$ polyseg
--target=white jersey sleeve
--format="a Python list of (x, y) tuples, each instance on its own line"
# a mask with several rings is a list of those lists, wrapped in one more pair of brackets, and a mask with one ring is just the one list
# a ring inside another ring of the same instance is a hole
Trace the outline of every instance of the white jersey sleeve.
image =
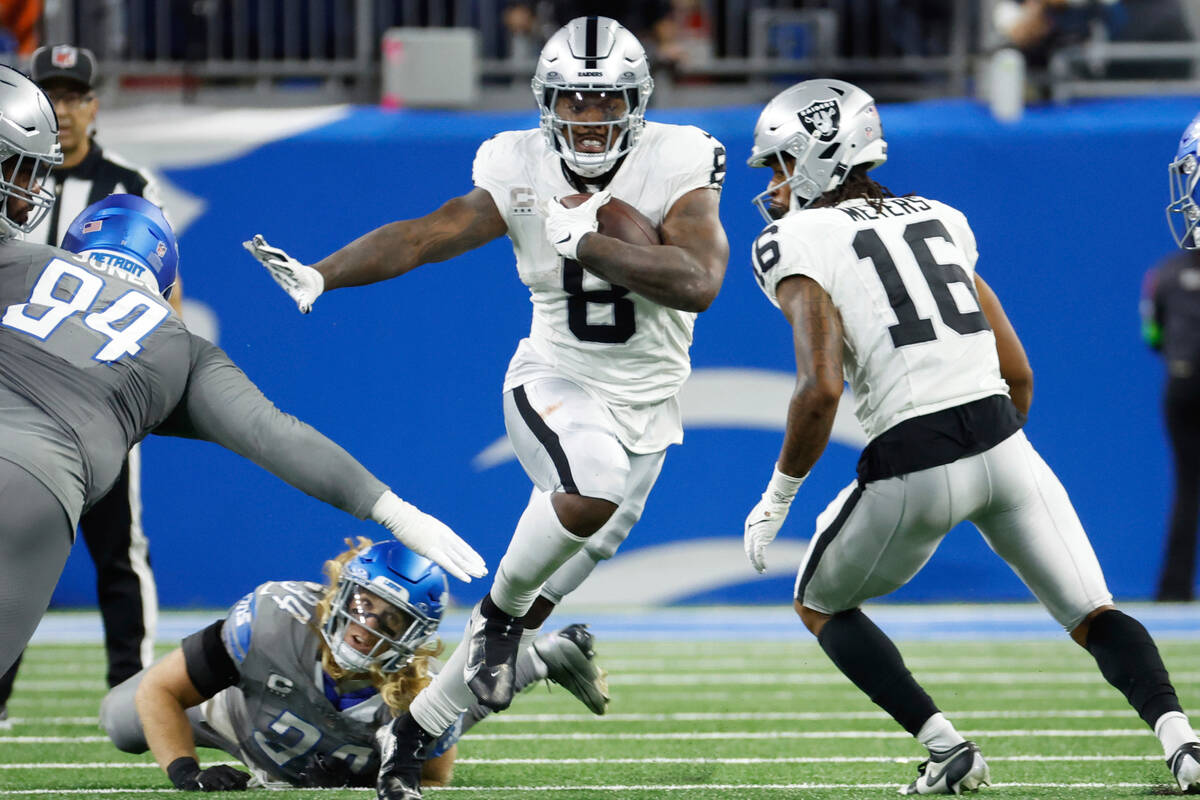
[[(515, 150), (514, 132), (505, 132), (496, 135), (482, 143), (478, 149), (473, 163), (472, 176), (474, 185), (487, 191), (491, 196), (502, 217), (507, 221), (510, 215), (514, 201), (514, 188), (522, 185), (523, 169)], [(520, 202), (521, 198), (517, 197), (516, 202)]]
[(829, 260), (821, 258), (809, 245), (813, 237), (806, 237), (803, 230), (790, 229), (786, 232), (781, 232), (779, 223), (772, 223), (763, 230), (751, 246), (751, 261), (754, 267), (754, 275), (763, 291), (772, 304), (778, 307), (777, 286), (784, 278), (801, 275), (811, 278), (832, 295), (833, 269)]
[(726, 151), (722, 143), (706, 132), (693, 126), (678, 126), (673, 135), (670, 147), (662, 151), (662, 174), (666, 180), (666, 208), (670, 208), (683, 196), (694, 189), (708, 188), (720, 191), (723, 186), (726, 169)]
[(864, 201), (850, 201), (837, 206), (796, 212), (768, 226), (754, 243), (751, 255), (756, 277), (766, 296), (778, 306), (777, 285), (791, 275), (807, 275), (828, 292), (842, 319), (844, 372), (856, 399), (856, 416), (871, 439), (902, 421), (1009, 391), (1000, 374), (994, 334), (979, 304), (973, 276), (977, 254), (974, 236), (962, 213), (936, 201), (914, 196), (888, 199), (877, 207)]

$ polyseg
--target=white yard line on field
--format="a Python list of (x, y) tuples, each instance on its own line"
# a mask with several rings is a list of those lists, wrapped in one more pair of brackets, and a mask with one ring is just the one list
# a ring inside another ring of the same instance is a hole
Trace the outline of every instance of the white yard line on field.
[[(713, 739), (736, 740), (783, 739), (881, 739), (910, 739), (911, 735), (904, 731), (852, 730), (833, 731), (748, 731), (621, 733), (603, 732), (592, 733), (558, 732), (500, 734), (471, 733), (470, 741), (518, 741), (611, 740), (614, 735), (623, 740), (684, 740)], [(1066, 730), (1046, 729), (961, 731), (963, 735), (975, 738), (1010, 738), (1014, 737), (1075, 738), (1151, 737), (1151, 733), (1145, 728), (1089, 729)], [(110, 741), (104, 736), (0, 736), (0, 745), (27, 744), (84, 744)]]
[[(782, 721), (886, 720), (891, 718), (883, 711), (851, 711), (847, 712), (683, 712), (661, 713), (617, 713), (598, 716), (584, 713), (562, 714), (510, 714), (496, 715), (488, 718), (489, 725), (504, 724), (560, 723), (577, 722), (588, 724), (642, 722)], [(1134, 713), (1128, 708), (1113, 709), (1023, 710), (982, 710), (945, 712), (947, 717), (953, 719), (1081, 719), (1128, 718)], [(94, 726), (99, 724), (98, 717), (52, 717), (18, 716), (8, 720), (15, 725), (69, 725)]]
[[(846, 678), (839, 673), (810, 673), (800, 672), (785, 674), (774, 672), (740, 673), (735, 675), (719, 672), (673, 673), (629, 673), (609, 675), (609, 686), (664, 686), (726, 684), (733, 681), (741, 685), (768, 685), (783, 684), (806, 685), (847, 684)], [(1008, 672), (983, 672), (977, 673), (953, 671), (921, 673), (921, 683), (935, 684), (954, 683), (985, 684), (1010, 684), (1027, 683), (1032, 679), (1029, 670)], [(1036, 673), (1036, 682), (1040, 684), (1103, 683), (1103, 678), (1097, 670), (1083, 672)], [(1171, 672), (1172, 682), (1177, 685), (1200, 682), (1200, 672)]]
[[(802, 757), (675, 758), (669, 757), (623, 758), (588, 757), (582, 758), (458, 758), (456, 765), (498, 766), (513, 765), (569, 766), (582, 765), (722, 765), (823, 764), (909, 763), (918, 761), (919, 757), (852, 756)], [(1163, 757), (1156, 755), (1094, 755), (1054, 755), (988, 756), (988, 762), (1151, 762), (1161, 761)], [(50, 763), (23, 763), (0, 764), (0, 770), (69, 769), (158, 769), (158, 764), (151, 762), (134, 763), (130, 762)], [(207, 762), (206, 766), (221, 763), (239, 767), (239, 762)]]
[[(568, 792), (641, 792), (685, 791), (689, 792), (718, 790), (741, 791), (753, 790), (768, 791), (881, 789), (895, 789), (897, 783), (855, 783), (730, 784), (636, 785), (600, 785), (518, 786), (453, 786), (427, 789), (430, 794), (483, 792), (494, 796), (500, 792), (545, 793)], [(40, 789), (0, 790), (0, 797), (13, 796), (37, 796), (42, 795), (63, 796), (87, 794), (144, 794), (161, 793), (175, 795), (176, 790), (115, 788), (111, 789)], [(1115, 783), (1087, 782), (1072, 783), (1060, 782), (999, 782), (991, 785), (997, 789), (1008, 788), (1106, 789), (1111, 788), (1127, 789), (1146, 788), (1148, 784), (1123, 782)], [(305, 792), (345, 791), (341, 789), (306, 789)]]
[[(769, 685), (848, 685), (846, 678), (839, 673), (815, 673), (801, 672), (791, 673), (769, 672), (744, 673), (710, 672), (672, 673), (618, 673), (609, 675), (609, 686), (623, 687), (646, 686), (654, 687), (669, 686), (728, 685), (731, 681), (742, 687)], [(1029, 682), (1031, 673), (1027, 670), (1020, 671), (974, 672), (949, 671), (921, 673), (921, 682), (929, 684), (998, 684), (1009, 685)], [(30, 680), (21, 682), (21, 692), (45, 692), (57, 694), (65, 690), (102, 692), (108, 689), (102, 680)], [(1104, 680), (1098, 671), (1079, 672), (1037, 673), (1036, 679), (1039, 684), (1082, 684), (1099, 683)], [(1200, 682), (1200, 672), (1178, 672), (1170, 676), (1176, 685), (1194, 684)]]

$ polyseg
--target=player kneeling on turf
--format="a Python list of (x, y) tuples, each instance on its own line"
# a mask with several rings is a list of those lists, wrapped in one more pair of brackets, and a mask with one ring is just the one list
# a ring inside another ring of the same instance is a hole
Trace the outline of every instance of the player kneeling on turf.
[[(176, 787), (185, 790), (238, 790), (247, 788), (252, 776), (224, 764), (200, 769), (196, 746), (221, 749), (243, 761), (257, 784), (314, 787), (374, 785), (379, 767), (375, 731), (405, 709), (436, 673), (442, 645), (435, 635), (448, 599), (446, 576), (438, 566), (391, 540), (374, 544), (363, 539), (326, 565), (329, 587), (302, 581), (266, 582), (235, 604), (227, 617), (185, 638), (181, 647), (109, 692), (101, 705), (100, 722), (117, 748), (134, 754), (150, 750)], [(519, 690), (547, 676), (571, 688), (558, 666), (571, 660), (562, 652), (577, 648), (591, 670), (591, 634), (580, 624), (542, 637), (522, 653), (517, 667)], [(442, 734), (422, 773), (423, 785), (441, 785), (450, 782), (458, 738), (488, 712), (472, 707)]]

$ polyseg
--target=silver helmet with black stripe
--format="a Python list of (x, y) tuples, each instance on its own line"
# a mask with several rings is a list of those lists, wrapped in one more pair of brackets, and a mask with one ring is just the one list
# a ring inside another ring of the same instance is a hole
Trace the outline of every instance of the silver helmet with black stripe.
[[(531, 84), (540, 112), (540, 125), (548, 146), (559, 155), (573, 172), (585, 178), (602, 175), (635, 146), (644, 126), (644, 114), (654, 86), (645, 51), (636, 37), (613, 19), (600, 16), (574, 18), (551, 36), (541, 52)], [(573, 111), (586, 119), (568, 119), (563, 116)], [(585, 114), (584, 108), (598, 109)]]
[[(791, 192), (789, 210), (808, 206), (823, 194), (839, 186), (854, 166), (865, 164), (869, 170), (887, 161), (887, 150), (875, 102), (865, 91), (847, 82), (831, 79), (814, 79), (795, 84), (774, 97), (760, 114), (755, 128), (753, 150), (747, 162), (752, 167), (781, 167)], [(770, 198), (776, 187), (772, 186), (752, 199), (769, 222)]]
[(0, 199), (0, 238), (7, 238), (19, 233), (30, 233), (54, 206), (55, 196), (45, 185), (52, 167), (62, 163), (63, 157), (58, 138), (58, 120), (52, 105), (43, 90), (17, 70), (0, 64)]

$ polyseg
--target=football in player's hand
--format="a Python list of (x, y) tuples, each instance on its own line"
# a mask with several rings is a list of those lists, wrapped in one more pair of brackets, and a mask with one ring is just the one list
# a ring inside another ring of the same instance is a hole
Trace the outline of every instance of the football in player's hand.
[[(658, 230), (650, 220), (630, 204), (613, 197), (598, 209), (597, 218), (599, 224), (598, 233), (615, 238), (627, 243), (637, 245), (657, 245), (662, 243)], [(587, 194), (574, 194), (560, 199), (561, 204), (568, 208), (576, 208), (591, 197)]]

